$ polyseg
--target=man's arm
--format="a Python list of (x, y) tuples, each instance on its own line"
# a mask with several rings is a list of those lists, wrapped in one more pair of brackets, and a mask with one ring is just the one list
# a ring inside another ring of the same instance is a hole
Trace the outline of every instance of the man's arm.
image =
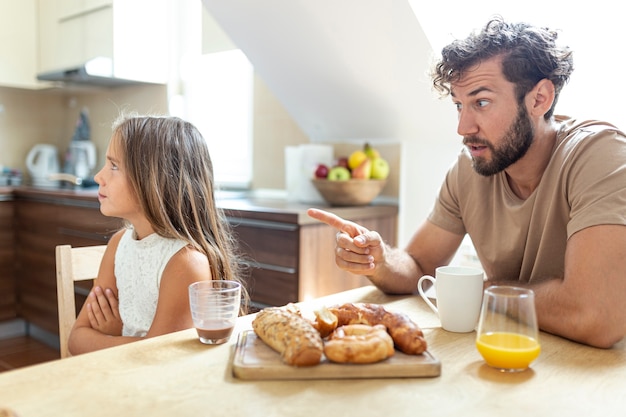
[(539, 326), (542, 330), (600, 348), (609, 348), (626, 336), (626, 226), (616, 225), (601, 225), (583, 229), (570, 237), (566, 249), (564, 278), (551, 280), (531, 287), (536, 293), (536, 304)]

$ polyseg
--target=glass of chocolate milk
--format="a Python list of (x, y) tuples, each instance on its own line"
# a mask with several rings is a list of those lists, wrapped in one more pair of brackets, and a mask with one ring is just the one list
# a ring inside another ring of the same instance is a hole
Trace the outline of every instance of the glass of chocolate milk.
[(192, 316), (200, 341), (205, 344), (222, 344), (229, 340), (239, 313), (241, 298), (241, 286), (239, 282), (225, 280), (198, 281), (189, 286), (190, 307)]

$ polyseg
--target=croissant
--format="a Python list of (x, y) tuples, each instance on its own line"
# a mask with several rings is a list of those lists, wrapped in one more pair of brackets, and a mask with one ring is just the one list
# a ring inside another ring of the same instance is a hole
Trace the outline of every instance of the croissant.
[(354, 304), (347, 303), (339, 306), (328, 307), (329, 311), (338, 318), (337, 326), (341, 326), (349, 324), (366, 324), (373, 326), (380, 324), (385, 326), (395, 345), (402, 353), (413, 355), (417, 355), (421, 354), (427, 350), (427, 343), (419, 326), (415, 323), (404, 313), (392, 312), (387, 311), (383, 306), (377, 304), (361, 303)]

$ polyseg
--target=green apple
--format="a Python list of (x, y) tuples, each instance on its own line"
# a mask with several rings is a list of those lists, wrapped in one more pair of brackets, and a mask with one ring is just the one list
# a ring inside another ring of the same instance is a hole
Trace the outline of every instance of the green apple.
[(328, 174), (327, 179), (331, 181), (345, 181), (350, 179), (351, 177), (350, 171), (346, 168), (342, 166), (336, 166), (330, 169)]
[(383, 180), (387, 178), (390, 170), (388, 162), (384, 158), (379, 157), (372, 160), (371, 177), (373, 179)]

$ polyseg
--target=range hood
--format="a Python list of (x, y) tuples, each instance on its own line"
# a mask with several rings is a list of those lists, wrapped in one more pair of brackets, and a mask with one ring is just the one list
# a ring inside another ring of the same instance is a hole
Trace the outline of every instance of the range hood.
[(68, 68), (44, 72), (37, 75), (37, 79), (43, 81), (49, 81), (72, 85), (80, 85), (100, 87), (115, 87), (144, 84), (151, 84), (145, 81), (133, 80), (115, 77), (113, 69), (113, 64), (111, 58), (101, 57), (97, 57), (77, 66)]

